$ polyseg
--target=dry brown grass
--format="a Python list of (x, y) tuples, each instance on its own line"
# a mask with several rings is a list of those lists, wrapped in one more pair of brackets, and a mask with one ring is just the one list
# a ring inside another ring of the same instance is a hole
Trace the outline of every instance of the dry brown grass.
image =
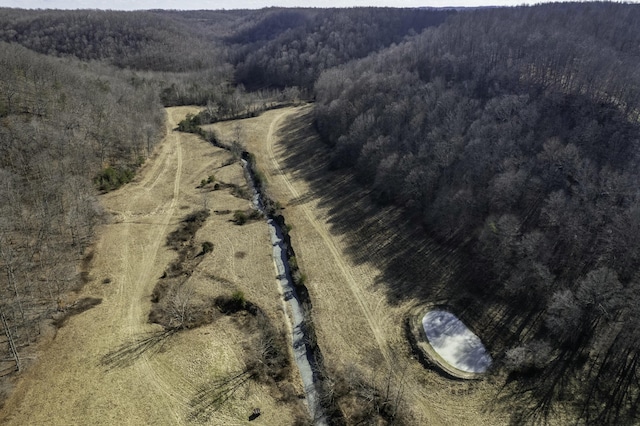
[[(212, 191), (198, 187), (202, 179), (214, 173), (218, 179), (241, 186), (245, 185), (240, 164), (229, 164), (229, 154), (206, 143), (194, 135), (171, 132), (177, 122), (194, 108), (172, 108), (168, 110), (167, 136), (132, 184), (102, 197), (103, 204), (113, 217), (112, 222), (101, 229), (95, 247), (91, 280), (77, 297), (102, 298), (102, 304), (70, 318), (52, 343), (38, 354), (39, 360), (24, 373), (0, 414), (0, 423), (11, 425), (40, 424), (126, 425), (153, 424), (248, 424), (253, 408), (261, 407), (260, 424), (293, 424), (302, 412), (302, 402), (284, 396), (303, 392), (295, 373), (276, 386), (273, 382), (253, 380), (240, 388), (222, 406), (199, 417), (193, 417), (194, 401), (207, 386), (247, 369), (247, 348), (260, 334), (234, 316), (222, 316), (212, 324), (163, 336), (161, 327), (148, 322), (153, 288), (167, 266), (175, 259), (176, 253), (165, 245), (167, 236), (186, 214), (204, 208), (230, 212), (247, 208), (249, 201), (234, 196), (227, 190)], [(214, 242), (214, 251), (206, 255), (183, 284), (191, 289), (194, 298), (205, 299), (242, 290), (247, 299), (260, 306), (277, 332), (285, 331), (281, 299), (276, 285), (267, 228), (262, 221), (240, 227), (231, 223), (232, 213), (210, 215), (195, 237), (196, 247), (207, 241)], [(104, 357), (129, 344), (133, 357), (121, 365), (104, 363)]]
[[(404, 220), (398, 211), (373, 207), (366, 192), (353, 183), (347, 174), (327, 173), (327, 150), (314, 134), (309, 106), (265, 112), (262, 116), (233, 122), (219, 123), (211, 126), (222, 141), (231, 142), (238, 133), (236, 125), (241, 124), (242, 143), (257, 158), (257, 167), (265, 178), (270, 195), (284, 207), (283, 214), (292, 226), (291, 236), (300, 268), (308, 277), (307, 285), (313, 304), (313, 321), (326, 368), (334, 379), (336, 392), (342, 395), (339, 403), (349, 423), (355, 423), (372, 407), (353, 390), (349, 392), (339, 389), (356, 366), (362, 381), (346, 386), (383, 392), (391, 382), (402, 396), (399, 406), (408, 424), (504, 424), (509, 421), (504, 408), (493, 402), (499, 386), (489, 380), (462, 382), (449, 379), (432, 370), (427, 370), (413, 357), (405, 332), (405, 319), (417, 304), (438, 296), (423, 293), (418, 300), (402, 287), (412, 283), (399, 281), (391, 292), (385, 280), (384, 259), (380, 255), (395, 236), (396, 227)], [(433, 247), (412, 247), (407, 243), (408, 256), (413, 256), (417, 270), (407, 263), (402, 280), (432, 280), (434, 293), (455, 278), (455, 257), (437, 253)], [(347, 211), (352, 216), (341, 222), (336, 220), (336, 211)], [(332, 191), (341, 193), (333, 199), (325, 194)]]

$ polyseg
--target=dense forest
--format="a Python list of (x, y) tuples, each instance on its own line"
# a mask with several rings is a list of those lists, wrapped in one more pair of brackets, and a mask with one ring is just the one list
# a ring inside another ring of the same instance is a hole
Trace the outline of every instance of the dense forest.
[[(36, 339), (38, 319), (50, 315), (65, 293), (82, 282), (75, 268), (102, 217), (95, 195), (127, 181), (152, 150), (161, 133), (164, 106), (194, 104), (206, 106), (203, 120), (227, 119), (268, 100), (303, 98), (314, 102), (316, 127), (331, 153), (331, 169), (351, 172), (381, 205), (395, 205), (441, 245), (456, 248), (468, 270), (459, 288), (504, 309), (511, 324), (498, 325), (507, 337), (491, 342), (514, 399), (523, 404), (514, 423), (544, 421), (558, 401), (571, 401), (577, 423), (617, 424), (638, 422), (640, 395), (640, 314), (638, 310), (640, 251), (640, 153), (640, 7), (626, 4), (588, 3), (455, 11), (383, 9), (267, 9), (256, 11), (129, 12), (0, 10), (0, 175), (0, 270), (0, 307), (21, 346)], [(422, 297), (419, 284), (409, 297)]]
[(537, 402), (534, 411), (525, 413), (539, 419), (550, 412), (552, 401), (573, 395), (586, 422), (616, 423), (634, 418), (640, 396), (637, 382), (639, 349), (637, 298), (640, 287), (637, 271), (640, 264), (639, 149), (640, 145), (638, 51), (640, 9), (634, 6), (599, 4), (591, 5), (557, 5), (460, 13), (443, 25), (375, 55), (323, 73), (315, 86), (317, 128), (333, 149), (332, 167), (352, 169), (362, 183), (371, 187), (378, 201), (406, 207), (440, 243), (463, 248), (472, 271), (466, 288), (518, 311), (519, 345), (507, 351), (503, 363), (528, 396)]
[[(362, 58), (380, 49), (402, 41), (405, 36), (421, 32), (424, 28), (442, 23), (451, 12), (402, 9), (355, 9), (346, 11), (334, 9), (317, 12), (312, 16), (299, 12), (290, 12), (273, 15), (262, 21), (256, 27), (229, 38), (232, 43), (241, 43), (241, 47), (236, 50), (236, 80), (248, 87), (256, 88), (275, 86), (279, 87), (296, 86), (305, 89), (311, 89), (321, 72), (352, 60)], [(288, 25), (283, 25), (283, 17)]]

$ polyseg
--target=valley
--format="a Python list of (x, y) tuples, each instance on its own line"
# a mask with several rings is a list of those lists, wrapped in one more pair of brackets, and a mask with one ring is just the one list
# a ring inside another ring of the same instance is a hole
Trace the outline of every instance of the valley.
[(640, 120), (640, 8), (633, 3), (565, 3), (493, 8), (272, 8), (255, 10), (133, 11), (0, 8), (0, 291), (0, 424), (169, 424), (366, 425), (637, 424), (640, 420), (640, 275)]

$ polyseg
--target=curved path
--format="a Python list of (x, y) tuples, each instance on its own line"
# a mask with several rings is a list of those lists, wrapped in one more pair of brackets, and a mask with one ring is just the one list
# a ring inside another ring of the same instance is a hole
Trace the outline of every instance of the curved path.
[[(0, 415), (0, 423), (9, 425), (66, 424), (181, 424), (196, 387), (169, 365), (143, 352), (124, 368), (105, 366), (101, 361), (103, 356), (124, 345), (150, 333), (160, 331), (159, 327), (148, 323), (149, 297), (161, 272), (174, 254), (164, 248), (164, 241), (172, 223), (176, 222), (182, 172), (182, 139), (189, 136), (172, 131), (188, 110), (188, 108), (168, 109), (165, 140), (159, 145), (153, 158), (143, 167), (135, 181), (121, 189), (103, 196), (103, 203), (114, 218), (114, 223), (104, 226), (97, 241), (91, 274), (94, 281), (84, 289), (83, 294), (103, 298), (102, 304), (69, 320), (46, 349), (43, 358), (24, 374)], [(110, 278), (111, 284), (102, 284), (103, 278)]]
[[(321, 224), (307, 206), (303, 204), (300, 207), (304, 213), (306, 218), (313, 227), (316, 232), (320, 235), (325, 245), (330, 252), (336, 265), (341, 273), (370, 328), (379, 349), (388, 365), (392, 365), (392, 359), (387, 342), (375, 317), (373, 312), (369, 307), (364, 297), (362, 288), (358, 285), (345, 261), (324, 224)], [(274, 168), (277, 172), (294, 198), (300, 198), (300, 194), (293, 185), (280, 165), (273, 150), (273, 146), (276, 139), (274, 133), (281, 121), (288, 116), (294, 113), (299, 113), (295, 110), (288, 110), (283, 112), (274, 118), (270, 125), (266, 140), (267, 148), (269, 156)]]
[[(362, 277), (356, 278), (353, 273), (353, 267), (347, 264), (344, 252), (328, 229), (328, 224), (317, 217), (312, 207), (314, 203), (302, 203), (295, 206), (302, 210), (305, 219), (311, 224), (314, 231), (318, 234), (331, 257), (327, 262), (335, 266), (347, 287), (351, 296), (355, 302), (353, 311), (344, 320), (361, 315), (365, 319), (376, 347), (383, 358), (386, 365), (378, 370), (383, 372), (388, 371), (405, 397), (429, 410), (421, 412), (421, 421), (425, 421), (429, 424), (447, 424), (446, 420), (440, 414), (440, 409), (435, 410), (433, 403), (428, 394), (430, 390), (425, 388), (422, 384), (414, 382), (407, 377), (407, 360), (394, 356), (388, 334), (385, 334), (385, 326), (384, 321), (388, 319), (387, 314), (379, 307), (384, 304), (384, 298), (378, 298), (363, 286)], [(293, 199), (301, 199), (301, 194), (279, 162), (274, 147), (278, 140), (276, 132), (283, 121), (291, 116), (301, 114), (301, 110), (298, 108), (285, 110), (274, 117), (269, 126), (266, 141), (267, 154), (274, 170), (274, 177), (281, 180)]]

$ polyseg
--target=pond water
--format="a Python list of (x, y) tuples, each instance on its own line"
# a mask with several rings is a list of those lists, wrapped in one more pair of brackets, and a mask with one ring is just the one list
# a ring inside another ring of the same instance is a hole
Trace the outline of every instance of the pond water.
[(429, 343), (436, 353), (452, 366), (459, 370), (470, 373), (485, 373), (493, 361), (478, 337), (472, 332), (452, 313), (441, 310), (433, 310), (426, 313), (422, 321), (423, 326)]

